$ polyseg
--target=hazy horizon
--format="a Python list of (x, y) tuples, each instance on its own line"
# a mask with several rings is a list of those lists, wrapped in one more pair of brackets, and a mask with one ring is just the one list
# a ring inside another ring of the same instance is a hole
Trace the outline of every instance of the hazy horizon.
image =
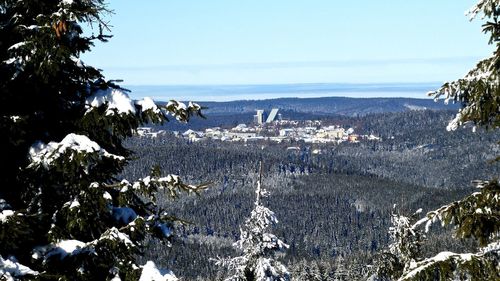
[(369, 98), (407, 98), (428, 99), (426, 93), (436, 89), (443, 83), (435, 82), (427, 82), (425, 83), (298, 83), (276, 84), (231, 84), (209, 85), (123, 85), (123, 87), (130, 90), (130, 96), (135, 99), (139, 99), (145, 97), (150, 97), (158, 101), (167, 101), (171, 99), (213, 102), (221, 102), (243, 100), (260, 100), (282, 98), (309, 98), (332, 97)]
[(369, 83), (446, 81), (460, 78), (481, 59), (491, 54), (493, 48), (487, 44), (488, 38), (483, 34), (480, 19), (470, 22), (464, 13), (473, 3), (467, 0), (417, 1), (335, 1), (321, 0), (307, 1), (265, 0), (243, 1), (218, 0), (210, 1), (154, 1), (138, 4), (132, 1), (111, 1), (108, 7), (115, 12), (108, 17), (113, 37), (107, 44), (98, 43), (92, 51), (82, 55), (83, 62), (102, 69), (106, 79), (123, 79), (127, 85), (168, 85), (244, 84), (335, 83)]

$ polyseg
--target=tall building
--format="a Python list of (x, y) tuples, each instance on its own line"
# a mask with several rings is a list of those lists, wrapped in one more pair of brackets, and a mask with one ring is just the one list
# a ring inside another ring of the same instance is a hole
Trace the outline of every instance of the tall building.
[(260, 124), (261, 125), (265, 123), (270, 123), (276, 120), (277, 115), (280, 120), (281, 118), (281, 114), (278, 114), (278, 110), (280, 109), (274, 108), (270, 111), (270, 112), (266, 119), (266, 117), (265, 110), (259, 110), (261, 109), (256, 110), (256, 115), (254, 115), (254, 123)]
[(254, 122), (258, 124), (263, 124), (264, 120), (264, 110), (257, 110), (256, 113), (258, 114), (254, 115)]
[(273, 108), (270, 113), (266, 121), (266, 123), (270, 123), (274, 121), (277, 115), (278, 111), (278, 109), (277, 108)]

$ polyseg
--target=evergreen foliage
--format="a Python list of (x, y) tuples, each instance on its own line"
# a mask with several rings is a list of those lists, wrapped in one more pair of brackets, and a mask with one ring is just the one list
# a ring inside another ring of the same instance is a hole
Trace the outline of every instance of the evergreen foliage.
[(451, 101), (458, 102), (462, 105), (455, 117), (449, 124), (447, 130), (454, 130), (461, 125), (468, 123), (494, 129), (500, 126), (500, 116), (499, 112), (500, 98), (500, 26), (499, 18), (500, 14), (500, 1), (496, 0), (481, 0), (467, 12), (471, 20), (475, 19), (479, 15), (488, 20), (483, 25), (483, 32), (489, 35), (489, 44), (494, 45), (496, 49), (491, 56), (478, 62), (476, 66), (472, 69), (462, 78), (455, 81), (445, 83), (437, 91), (428, 93), (436, 99), (444, 98), (446, 102)]
[[(448, 225), (454, 226), (456, 238), (475, 238), (479, 243), (479, 247), (476, 252), (460, 254), (449, 252), (442, 252), (433, 257), (424, 259), (406, 266), (399, 280), (500, 280), (500, 186), (497, 179), (486, 181), (475, 181), (478, 191), (464, 198), (446, 205), (434, 211), (429, 212), (426, 217), (413, 225), (411, 230), (426, 224), (426, 231), (433, 222), (440, 221), (443, 226)], [(456, 81), (446, 83), (437, 91), (428, 93), (438, 99), (443, 96), (446, 101), (452, 100), (463, 105), (453, 120), (448, 123), (447, 130), (455, 130), (459, 127), (469, 123), (491, 129), (497, 129), (500, 125), (500, 24), (498, 20), (500, 13), (500, 0), (480, 0), (468, 13), (473, 20), (479, 13), (488, 20), (483, 26), (483, 31), (490, 35), (489, 43), (495, 45), (496, 49), (492, 56), (479, 62), (465, 77)]]
[(263, 197), (268, 196), (268, 192), (261, 187), (262, 167), (262, 161), (260, 167), (260, 176), (256, 189), (256, 198), (250, 218), (246, 220), (244, 225), (240, 230), (240, 239), (233, 245), (239, 250), (243, 252), (242, 256), (226, 259), (218, 259), (217, 264), (225, 267), (230, 270), (232, 275), (224, 280), (233, 281), (285, 281), (290, 280), (290, 275), (286, 267), (274, 258), (274, 253), (288, 247), (286, 244), (273, 234), (266, 232), (270, 226), (278, 222), (274, 212), (263, 206), (262, 201)]
[[(164, 172), (181, 174), (187, 179), (198, 179), (213, 182), (212, 188), (201, 196), (184, 197), (174, 202), (167, 202), (162, 206), (181, 217), (189, 217), (194, 224), (185, 226), (176, 237), (183, 247), (165, 248), (158, 242), (149, 243), (146, 260), (163, 261), (157, 265), (167, 268), (175, 268), (175, 272), (187, 280), (216, 280), (223, 273), (207, 257), (232, 257), (237, 255), (231, 246), (240, 236), (239, 228), (254, 207), (255, 189), (257, 168), (255, 164), (261, 159), (266, 159), (263, 185), (272, 195), (263, 202), (280, 218), (280, 223), (274, 226), (272, 232), (290, 245), (283, 259), (294, 280), (299, 280), (314, 263), (321, 263), (332, 280), (362, 280), (375, 253), (390, 242), (387, 230), (390, 226), (392, 206), (397, 203), (402, 215), (421, 207), (425, 213), (451, 201), (466, 197), (474, 188), (457, 184), (496, 173), (495, 167), (484, 162), (492, 152), (498, 135), (494, 132), (479, 135), (466, 128), (450, 132), (442, 129), (453, 114), (449, 112), (412, 111), (405, 113), (378, 114), (363, 118), (351, 118), (344, 120), (350, 124), (360, 124), (359, 130), (372, 127), (375, 132), (384, 132), (384, 142), (365, 142), (335, 146), (319, 144), (296, 143), (302, 148), (300, 152), (286, 150), (290, 143), (276, 144), (271, 142), (239, 143), (212, 141), (191, 142), (167, 134), (154, 137), (136, 137), (127, 139), (126, 146), (136, 152), (137, 159), (127, 165), (123, 175), (130, 179), (145, 177), (149, 172), (145, 167), (159, 162)], [(433, 256), (441, 251), (470, 252), (475, 245), (471, 239), (459, 241), (450, 236), (450, 231), (433, 228), (422, 246), (422, 257)], [(445, 187), (432, 185), (433, 181), (446, 183)], [(315, 148), (322, 149), (322, 154), (312, 154)]]
[(389, 230), (389, 232), (392, 242), (389, 246), (390, 253), (398, 257), (405, 269), (409, 268), (418, 258), (421, 250), (421, 244), (423, 237), (422, 231), (413, 228), (413, 224), (421, 210), (419, 210), (410, 218), (400, 214), (393, 213), (391, 220), (393, 226)]
[(417, 219), (417, 215), (422, 211), (419, 210), (409, 218), (393, 210), (391, 221), (392, 226), (389, 228), (389, 232), (391, 243), (389, 246), (389, 251), (382, 252), (378, 257), (375, 266), (375, 271), (369, 280), (395, 280), (416, 263), (416, 261), (420, 260), (421, 246), (424, 237), (422, 230), (413, 227)]
[[(126, 91), (111, 81), (105, 81), (99, 69), (84, 64), (79, 58), (82, 53), (89, 51), (96, 41), (107, 41), (111, 36), (106, 34), (107, 26), (102, 15), (108, 12), (103, 0), (64, 0), (60, 1), (16, 0), (0, 1), (0, 100), (0, 171), (0, 279), (81, 280), (136, 280), (141, 277), (159, 280), (175, 280), (174, 274), (163, 272), (150, 262), (143, 266), (136, 262), (137, 255), (141, 253), (145, 237), (150, 236), (168, 240), (172, 235), (173, 217), (155, 205), (155, 193), (164, 192), (175, 198), (179, 191), (196, 192), (205, 187), (185, 184), (175, 175), (161, 176), (159, 170), (153, 170), (150, 176), (131, 183), (125, 180), (117, 181), (116, 177), (131, 158), (131, 152), (122, 146), (122, 140), (132, 135), (141, 123), (164, 123), (169, 115), (186, 122), (192, 115), (200, 115), (201, 106), (173, 101), (162, 107), (157, 106), (149, 97), (139, 101), (130, 100)], [(91, 24), (98, 32), (86, 35), (79, 24)]]

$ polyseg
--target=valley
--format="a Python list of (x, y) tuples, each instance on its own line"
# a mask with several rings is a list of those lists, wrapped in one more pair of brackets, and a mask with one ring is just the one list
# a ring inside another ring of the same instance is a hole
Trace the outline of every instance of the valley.
[[(188, 280), (217, 280), (220, 271), (210, 259), (234, 254), (231, 245), (239, 236), (239, 227), (251, 211), (259, 161), (264, 161), (263, 185), (272, 193), (266, 201), (270, 209), (276, 212), (279, 222), (273, 231), (291, 246), (281, 257), (292, 272), (302, 273), (314, 268), (333, 278), (359, 279), (368, 269), (360, 265), (372, 264), (374, 256), (389, 243), (388, 229), (394, 205), (398, 211), (409, 215), (420, 208), (427, 211), (470, 193), (472, 189), (470, 182), (475, 179), (484, 179), (493, 174), (498, 174), (498, 167), (489, 163), (498, 150), (496, 146), (497, 133), (472, 132), (470, 127), (451, 132), (444, 130), (453, 113), (445, 110), (407, 110), (402, 112), (372, 113), (356, 117), (333, 115), (323, 115), (321, 120), (354, 128), (360, 134), (377, 133), (384, 141), (368, 140), (360, 142), (324, 143), (310, 143), (300, 140), (281, 143), (265, 140), (250, 142), (225, 142), (207, 139), (194, 142), (188, 139), (175, 137), (167, 123), (163, 128), (167, 133), (154, 138), (134, 137), (127, 142), (127, 147), (136, 152), (136, 159), (126, 169), (123, 175), (131, 179), (146, 176), (151, 166), (158, 165), (164, 173), (173, 173), (195, 183), (211, 182), (211, 188), (199, 196), (188, 196), (176, 201), (160, 198), (160, 204), (171, 214), (188, 220), (194, 224), (176, 226), (177, 237), (171, 248), (151, 243), (146, 253), (146, 258), (156, 258)], [(472, 242), (464, 241), (459, 245), (450, 242), (449, 234), (438, 231), (430, 234), (424, 248), (427, 253), (434, 253), (440, 249), (466, 250)], [(239, 123), (249, 119), (247, 113), (231, 115)], [(208, 128), (211, 118), (220, 120), (224, 117), (207, 114)], [(291, 112), (293, 116), (306, 119), (308, 114)], [(197, 124), (185, 124), (186, 128), (204, 129)]]

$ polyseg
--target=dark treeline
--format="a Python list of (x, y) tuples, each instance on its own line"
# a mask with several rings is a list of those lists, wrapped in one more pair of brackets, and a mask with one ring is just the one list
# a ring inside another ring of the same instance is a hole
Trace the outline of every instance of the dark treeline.
[[(252, 208), (258, 161), (262, 159), (265, 163), (264, 184), (271, 193), (267, 203), (270, 209), (275, 211), (280, 222), (273, 232), (291, 246), (282, 258), (298, 280), (332, 280), (336, 278), (359, 278), (366, 268), (358, 265), (370, 263), (374, 255), (388, 243), (389, 216), (394, 203), (404, 212), (409, 213), (421, 208), (425, 211), (462, 196), (470, 190), (470, 181), (497, 172), (487, 162), (495, 146), (494, 136), (487, 134), (480, 137), (467, 128), (452, 133), (444, 131), (445, 123), (453, 116), (447, 111), (412, 111), (401, 113), (384, 113), (351, 118), (339, 117), (331, 121), (354, 127), (358, 133), (372, 133), (381, 136), (383, 141), (369, 141), (352, 144), (326, 145), (299, 143), (274, 144), (264, 143), (236, 143), (209, 141), (194, 143), (168, 135), (157, 138), (133, 138), (128, 141), (127, 146), (136, 152), (137, 160), (130, 163), (124, 174), (131, 179), (146, 176), (153, 165), (159, 165), (163, 172), (178, 174), (192, 183), (212, 182), (212, 188), (200, 196), (187, 197), (175, 202), (160, 198), (161, 204), (174, 215), (190, 220), (194, 224), (177, 227), (178, 238), (172, 248), (150, 243), (146, 257), (157, 257), (187, 280), (215, 280), (221, 276), (219, 270), (209, 259), (233, 254), (231, 245), (239, 236), (239, 227)], [(446, 235), (437, 233), (426, 246), (428, 252), (436, 251), (450, 244)], [(300, 151), (286, 150), (291, 145), (301, 147)], [(452, 247), (467, 247), (466, 243)]]
[(353, 117), (356, 116), (362, 116), (373, 113), (394, 112), (403, 112), (412, 109), (430, 109), (434, 110), (455, 109), (459, 106), (455, 104), (446, 105), (441, 101), (435, 102), (431, 99), (399, 98), (360, 98), (338, 97), (319, 97), (317, 98), (283, 98), (259, 100), (243, 100), (224, 102), (202, 102), (202, 104), (208, 108), (207, 113), (214, 115), (229, 115), (243, 113), (254, 113), (256, 109), (270, 110), (272, 108), (278, 108), (282, 110), (309, 114), (313, 113), (317, 114), (340, 115)]
[(412, 109), (447, 110), (456, 110), (459, 106), (455, 104), (444, 105), (442, 101), (436, 103), (431, 99), (393, 98), (358, 98), (336, 97), (323, 97), (321, 98), (284, 98), (261, 100), (248, 100), (224, 102), (205, 102), (201, 103), (207, 108), (203, 110), (209, 118), (205, 120), (195, 119), (186, 124), (175, 122), (166, 123), (164, 126), (158, 126), (171, 130), (183, 130), (192, 129), (197, 130), (212, 127), (226, 127), (235, 126), (240, 123), (248, 123), (252, 121), (256, 109), (262, 109), (268, 112), (273, 108), (278, 108), (280, 113), (285, 119), (300, 120), (310, 119), (325, 120), (335, 120), (349, 122), (360, 121), (351, 117), (363, 117), (368, 115), (386, 113), (407, 112)]

